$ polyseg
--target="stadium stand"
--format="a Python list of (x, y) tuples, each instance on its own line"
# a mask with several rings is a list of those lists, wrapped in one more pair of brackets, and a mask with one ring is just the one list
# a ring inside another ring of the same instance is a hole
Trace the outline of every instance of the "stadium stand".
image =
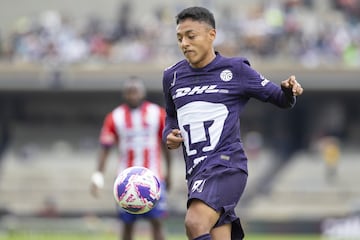
[[(76, 64), (85, 62), (96, 65), (130, 62), (172, 62), (181, 56), (176, 50), (173, 17), (180, 8), (193, 4), (202, 4), (212, 9), (218, 17), (218, 33), (217, 48), (227, 55), (245, 55), (258, 62), (285, 64), (298, 64), (311, 68), (322, 66), (343, 65), (349, 67), (358, 67), (360, 63), (359, 58), (359, 37), (357, 33), (360, 8), (358, 1), (333, 1), (291, 0), (263, 2), (259, 0), (250, 2), (229, 0), (218, 2), (193, 1), (187, 4), (175, 1), (166, 5), (161, 1), (154, 1), (146, 7), (142, 1), (116, 1), (105, 2), (100, 9), (83, 1), (77, 1), (77, 7), (65, 2), (50, 6), (45, 0), (21, 10), (11, 0), (7, 4), (7, 12), (0, 15), (0, 58), (20, 64), (41, 64), (55, 66), (66, 64)], [(18, 14), (18, 16), (8, 14)]]
[(331, 217), (342, 217), (351, 215), (360, 212), (360, 189), (357, 185), (360, 180), (360, 175), (357, 173), (360, 166), (359, 158), (360, 154), (358, 150), (347, 150), (341, 155), (339, 162), (337, 175), (333, 182), (328, 182), (326, 178), (326, 166), (322, 158), (317, 153), (305, 152), (299, 153), (287, 164), (282, 168), (272, 181), (271, 188), (267, 194), (259, 194), (249, 205), (247, 214), (253, 219), (277, 220), (288, 221), (294, 220), (325, 219)]

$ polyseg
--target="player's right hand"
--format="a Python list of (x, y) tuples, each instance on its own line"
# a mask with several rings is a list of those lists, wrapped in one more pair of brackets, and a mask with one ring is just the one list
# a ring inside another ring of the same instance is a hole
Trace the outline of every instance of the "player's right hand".
[(183, 141), (183, 139), (181, 135), (181, 133), (179, 129), (173, 129), (167, 136), (166, 140), (166, 144), (168, 149), (175, 149), (179, 147)]

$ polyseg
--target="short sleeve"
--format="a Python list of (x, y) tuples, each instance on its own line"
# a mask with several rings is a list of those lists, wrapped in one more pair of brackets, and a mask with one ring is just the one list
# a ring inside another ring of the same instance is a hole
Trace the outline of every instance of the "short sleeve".
[(100, 134), (99, 141), (101, 145), (111, 147), (118, 139), (118, 135), (117, 135), (112, 112), (106, 116), (102, 126)]

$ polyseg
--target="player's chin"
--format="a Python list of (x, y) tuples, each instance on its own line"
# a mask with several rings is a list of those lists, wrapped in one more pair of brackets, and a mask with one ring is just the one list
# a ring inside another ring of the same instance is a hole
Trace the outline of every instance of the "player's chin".
[(189, 55), (185, 54), (184, 55), (184, 56), (189, 63), (192, 63), (192, 59)]
[(188, 53), (184, 54), (184, 55), (188, 62), (192, 64), (197, 62), (196, 59), (196, 58), (193, 54), (189, 53)]
[(190, 65), (193, 66), (197, 66), (199, 62), (198, 60), (194, 58), (188, 58), (190, 57), (186, 58)]

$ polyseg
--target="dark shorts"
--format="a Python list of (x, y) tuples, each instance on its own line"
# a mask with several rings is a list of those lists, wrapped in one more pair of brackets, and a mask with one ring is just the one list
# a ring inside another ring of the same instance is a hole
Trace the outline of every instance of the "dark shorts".
[(134, 223), (137, 220), (141, 218), (144, 219), (159, 219), (164, 218), (166, 217), (168, 213), (167, 200), (166, 186), (164, 182), (162, 182), (161, 185), (161, 195), (159, 201), (155, 207), (153, 209), (146, 213), (142, 214), (132, 214), (127, 212), (122, 209), (117, 205), (117, 207), (118, 219), (119, 219), (125, 223), (128, 224)]
[(214, 227), (215, 227), (230, 223), (232, 224), (232, 239), (243, 239), (244, 233), (240, 223), (240, 219), (236, 216), (235, 209), (245, 188), (247, 180), (247, 173), (240, 169), (221, 166), (216, 166), (197, 175), (188, 182), (188, 207), (192, 199), (197, 199), (201, 200), (218, 212), (221, 212), (220, 218)]

